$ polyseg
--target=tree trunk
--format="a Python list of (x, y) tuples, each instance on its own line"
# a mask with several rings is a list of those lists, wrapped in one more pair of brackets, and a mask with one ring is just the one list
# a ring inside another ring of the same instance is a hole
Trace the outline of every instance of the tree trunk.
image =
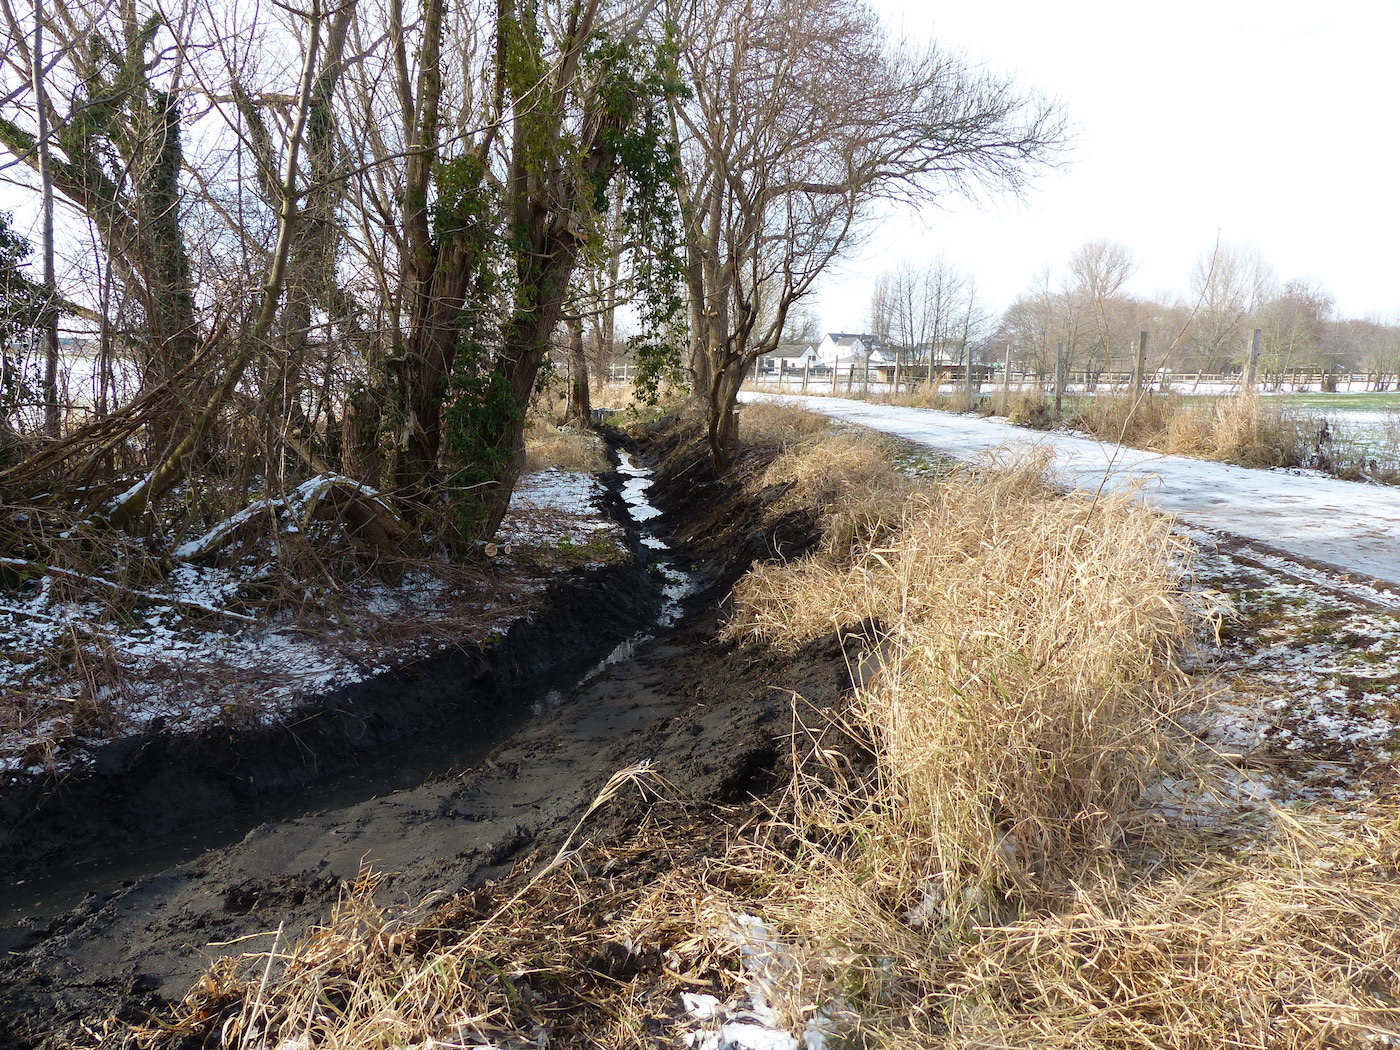
[(580, 426), (587, 426), (591, 420), (590, 380), (588, 364), (584, 349), (584, 335), (582, 318), (572, 318), (567, 323), (569, 338), (570, 381), (567, 413), (569, 420)]
[(43, 51), (43, 13), (41, 0), (34, 0), (35, 25), (32, 60), (33, 86), (37, 116), (38, 171), (41, 185), (42, 243), (42, 277), (46, 301), (42, 324), (42, 334), (45, 352), (43, 383), (45, 406), (45, 431), (52, 440), (60, 436), (60, 415), (57, 377), (59, 362), (57, 323), (54, 243), (54, 187), (52, 175)]
[(742, 360), (735, 360), (718, 370), (712, 383), (707, 404), (707, 442), (712, 466), (716, 473), (722, 475), (728, 472), (734, 461), (734, 452), (738, 436), (738, 394), (743, 382), (746, 365)]

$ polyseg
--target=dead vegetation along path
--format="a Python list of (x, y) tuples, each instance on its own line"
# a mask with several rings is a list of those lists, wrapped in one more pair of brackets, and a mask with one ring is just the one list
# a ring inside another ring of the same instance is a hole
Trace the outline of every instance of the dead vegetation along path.
[[(1394, 589), (1387, 604), (1400, 604), (1400, 489), (1287, 472), (1262, 470), (1139, 450), (1067, 434), (1030, 431), (999, 420), (926, 409), (887, 406), (841, 398), (785, 396), (781, 400), (968, 460), (1002, 449), (1044, 448), (1054, 453), (1053, 473), (1062, 485), (1088, 490), (1122, 491), (1136, 489), (1147, 501), (1190, 525), (1239, 537), (1305, 563), (1314, 563), (1336, 572), (1365, 576)], [(744, 394), (744, 401), (766, 399), (769, 395)]]

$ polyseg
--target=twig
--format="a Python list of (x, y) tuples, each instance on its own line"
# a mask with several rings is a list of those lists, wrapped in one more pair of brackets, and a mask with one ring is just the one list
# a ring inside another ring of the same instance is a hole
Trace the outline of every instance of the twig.
[(260, 622), (257, 618), (208, 605), (199, 601), (135, 589), (103, 578), (22, 559), (0, 557), (0, 567), (15, 569), (40, 575), (55, 576), (82, 582), (92, 583), (119, 592), (155, 602), (185, 606), (207, 613), (254, 625)]

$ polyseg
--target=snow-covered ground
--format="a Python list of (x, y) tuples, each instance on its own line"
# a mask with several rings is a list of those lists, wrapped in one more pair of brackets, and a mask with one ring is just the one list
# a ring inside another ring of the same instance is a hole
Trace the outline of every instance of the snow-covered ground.
[[(1264, 544), (1294, 558), (1320, 563), (1332, 570), (1375, 578), (1400, 589), (1400, 488), (1359, 484), (1307, 473), (1260, 470), (1133, 449), (1082, 436), (1026, 430), (1001, 420), (924, 409), (887, 406), (840, 398), (787, 396), (783, 399), (853, 424), (862, 425), (957, 457), (973, 459), (1000, 448), (1046, 448), (1054, 453), (1053, 471), (1064, 485), (1095, 491), (1137, 491), (1150, 502), (1188, 524)], [(744, 394), (745, 401), (768, 395)]]
[(265, 558), (240, 559), (234, 565), (178, 564), (160, 585), (135, 592), (88, 586), (73, 594), (73, 581), (45, 577), (27, 589), (0, 598), (0, 775), (63, 768), (88, 761), (91, 743), (116, 735), (162, 727), (189, 732), (217, 723), (266, 724), (291, 712), (302, 699), (373, 676), (451, 645), (478, 644), (526, 614), (557, 570), (618, 557), (624, 551), (622, 532), (604, 508), (605, 489), (594, 475), (551, 468), (523, 478), (487, 567), (462, 567), (423, 558), (394, 572), (298, 581), (280, 574), (270, 537)]

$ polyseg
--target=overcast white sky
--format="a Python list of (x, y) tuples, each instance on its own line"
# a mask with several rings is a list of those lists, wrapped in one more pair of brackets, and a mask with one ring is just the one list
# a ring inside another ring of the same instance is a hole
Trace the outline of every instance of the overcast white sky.
[(1058, 277), (1073, 250), (1088, 239), (1112, 239), (1128, 244), (1141, 266), (1129, 289), (1141, 295), (1186, 291), (1193, 261), (1217, 241), (1254, 245), (1283, 278), (1314, 277), (1334, 294), (1341, 315), (1400, 315), (1400, 0), (1180, 0), (1155, 5), (1124, 0), (934, 0), (869, 0), (887, 19), (917, 38), (933, 37), (989, 67), (1061, 100), (1078, 134), (1065, 166), (1038, 177), (1024, 202), (1008, 199), (899, 216), (884, 222), (868, 247), (809, 301), (827, 330), (864, 330), (872, 277), (904, 258), (923, 263), (940, 254), (974, 274), (988, 306), (999, 312), (1048, 265)]

